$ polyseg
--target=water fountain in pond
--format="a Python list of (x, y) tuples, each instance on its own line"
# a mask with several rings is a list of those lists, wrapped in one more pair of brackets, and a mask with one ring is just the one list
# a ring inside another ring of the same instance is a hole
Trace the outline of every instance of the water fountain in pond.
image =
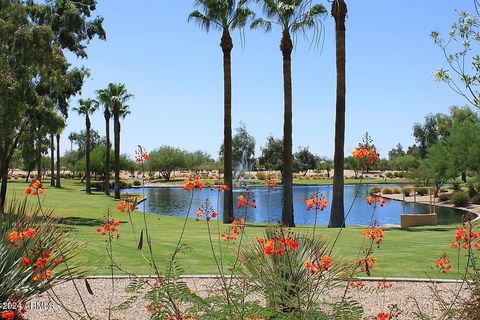
[(243, 150), (241, 159), (235, 166), (234, 175), (234, 179), (237, 184), (241, 186), (245, 186), (247, 183), (246, 184), (245, 174), (252, 171), (253, 167), (253, 161), (249, 161), (246, 150)]

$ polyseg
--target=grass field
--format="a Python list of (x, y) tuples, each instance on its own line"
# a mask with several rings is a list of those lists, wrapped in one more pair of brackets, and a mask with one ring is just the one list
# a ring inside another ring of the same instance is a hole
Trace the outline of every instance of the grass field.
[[(100, 193), (87, 194), (81, 191), (84, 186), (77, 181), (64, 180), (62, 190), (48, 187), (42, 201), (45, 208), (53, 208), (57, 216), (62, 217), (64, 223), (72, 225), (72, 237), (85, 243), (76, 259), (87, 266), (89, 275), (109, 274), (109, 263), (105, 249), (106, 241), (94, 230), (101, 225), (102, 217), (108, 209), (112, 210), (114, 217), (122, 222), (119, 229), (122, 238), (114, 241), (114, 258), (125, 268), (137, 274), (153, 274), (139, 251), (127, 214), (115, 211), (117, 201)], [(388, 229), (385, 233), (385, 240), (376, 252), (377, 265), (371, 276), (390, 277), (427, 277), (427, 274), (440, 278), (445, 276), (434, 274), (431, 268), (442, 253), (447, 252), (452, 258), (452, 265), (456, 260), (456, 251), (449, 246), (455, 235), (455, 225), (432, 227), (420, 227), (403, 230), (397, 229)], [(189, 218), (183, 242), (190, 247), (190, 251), (178, 257), (186, 274), (218, 274), (212, 257), (205, 220), (198, 222)], [(145, 218), (152, 237), (155, 258), (160, 267), (165, 265), (174, 249), (182, 227), (183, 219), (146, 213)], [(337, 245), (338, 253), (349, 260), (356, 259), (362, 239), (362, 227), (349, 227), (343, 230)], [(262, 234), (264, 225), (256, 224), (247, 224), (246, 231), (247, 241), (255, 241), (255, 237)], [(9, 184), (9, 197), (20, 195), (26, 186), (24, 182), (12, 181)], [(143, 213), (137, 212), (131, 214), (138, 238), (143, 225)], [(339, 229), (318, 228), (316, 232), (334, 240)], [(312, 226), (295, 228), (304, 232), (311, 232)], [(214, 228), (214, 237), (218, 234), (216, 221), (212, 221)], [(458, 277), (455, 271), (446, 276), (452, 278)], [(222, 231), (227, 227), (220, 223), (218, 228)], [(146, 245), (143, 250), (147, 254)], [(35, 199), (31, 197), (32, 205)], [(460, 269), (454, 265), (455, 270)]]

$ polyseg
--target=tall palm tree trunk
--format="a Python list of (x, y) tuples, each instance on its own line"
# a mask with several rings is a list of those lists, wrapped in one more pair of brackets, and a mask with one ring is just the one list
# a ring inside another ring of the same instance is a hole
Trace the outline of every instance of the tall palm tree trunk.
[(8, 169), (9, 163), (8, 158), (6, 154), (0, 154), (1, 159), (0, 160), (0, 176), (1, 180), (0, 195), (0, 214), (3, 214), (5, 205), (7, 189), (8, 173)]
[(332, 4), (332, 11), (331, 13), (335, 20), (336, 48), (337, 87), (336, 90), (336, 111), (335, 134), (334, 169), (333, 188), (333, 192), (332, 207), (329, 224), (329, 228), (337, 228), (345, 226), (344, 205), (344, 150), (345, 128), (345, 105), (346, 87), (345, 64), (346, 57), (345, 38), (345, 20), (347, 12), (347, 6), (343, 0), (334, 0)]
[(105, 195), (110, 195), (110, 186), (109, 182), (110, 174), (110, 148), (111, 150), (110, 141), (110, 118), (111, 116), (108, 107), (105, 107), (104, 115), (105, 119), (106, 131), (106, 146), (107, 152), (106, 150), (105, 160), (104, 189)]
[(86, 193), (91, 193), (91, 188), (90, 167), (90, 129), (91, 125), (90, 120), (88, 114), (86, 116), (86, 170), (85, 174), (86, 184)]
[(41, 140), (40, 136), (37, 140), (36, 160), (37, 168), (37, 179), (40, 180), (42, 179), (42, 161), (41, 144)]
[(120, 158), (120, 127), (119, 114), (118, 110), (114, 110), (114, 149), (115, 147), (114, 154), (114, 160), (115, 182), (115, 188), (114, 193), (115, 199), (120, 199), (120, 164), (119, 166)]
[(222, 49), (223, 53), (224, 83), (224, 183), (230, 187), (230, 189), (224, 192), (224, 199), (223, 222), (226, 223), (230, 223), (234, 220), (233, 211), (233, 163), (232, 140), (231, 111), (231, 52), (233, 48), (233, 43), (228, 29), (225, 29), (222, 36), (220, 45)]
[(51, 180), (51, 186), (54, 187), (55, 185), (55, 158), (54, 160), (55, 154), (54, 150), (55, 148), (54, 140), (54, 136), (52, 133), (50, 136), (50, 145), (51, 157), (50, 162)]
[(292, 146), (292, 92), (291, 69), (291, 54), (293, 47), (290, 35), (289, 30), (283, 30), (280, 48), (282, 52), (283, 60), (284, 93), (284, 121), (283, 152), (283, 173), (282, 177), (283, 181), (283, 199), (282, 222), (285, 226), (291, 227), (295, 226), (294, 220), (293, 203), (293, 169)]
[(56, 188), (61, 188), (60, 172), (61, 168), (60, 161), (60, 135), (58, 132), (56, 135), (56, 143), (57, 147), (56, 149), (57, 153), (56, 170), (57, 174), (56, 175)]

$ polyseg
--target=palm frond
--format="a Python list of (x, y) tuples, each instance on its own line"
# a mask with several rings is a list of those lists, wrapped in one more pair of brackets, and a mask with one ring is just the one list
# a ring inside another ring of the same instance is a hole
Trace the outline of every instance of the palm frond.
[(271, 31), (272, 27), (272, 23), (269, 21), (265, 20), (262, 18), (256, 18), (258, 19), (254, 19), (250, 25), (250, 28), (253, 29), (262, 29), (266, 32), (267, 32)]
[(188, 17), (188, 22), (194, 21), (200, 28), (205, 30), (205, 31), (209, 32), (210, 28), (211, 21), (207, 17), (197, 10), (194, 10)]
[(235, 12), (235, 13), (229, 23), (230, 29), (231, 30), (239, 29), (243, 29), (246, 25), (249, 19), (254, 19), (255, 17), (255, 13), (251, 10), (249, 8), (243, 7), (238, 7)]

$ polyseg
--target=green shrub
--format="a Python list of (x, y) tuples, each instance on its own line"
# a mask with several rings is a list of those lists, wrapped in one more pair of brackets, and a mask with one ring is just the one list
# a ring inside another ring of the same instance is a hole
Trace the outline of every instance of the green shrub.
[(424, 187), (418, 187), (420, 188), (416, 188), (416, 191), (417, 195), (421, 196), (425, 196), (425, 195), (429, 194), (429, 189)]
[(455, 191), (457, 192), (453, 192), (451, 196), (451, 201), (454, 205), (456, 207), (466, 207), (469, 203), (470, 199), (469, 195), (465, 192), (459, 191)]
[(393, 178), (394, 176), (395, 175), (391, 172), (388, 172), (384, 175), (388, 178)]
[(102, 181), (91, 181), (91, 188), (97, 191), (103, 191), (104, 189), (104, 182)]
[(392, 194), (393, 192), (391, 188), (386, 187), (382, 189), (381, 192), (383, 194)]
[(446, 201), (447, 201), (451, 199), (451, 194), (445, 193), (441, 194), (439, 196), (439, 201), (443, 202)]
[(455, 181), (455, 183), (454, 181), (452, 185), (453, 189), (453, 190), (458, 191), (462, 190), (461, 189), (461, 183), (457, 181)]
[(408, 197), (411, 194), (412, 190), (411, 188), (406, 187), (404, 188), (403, 189), (403, 194)]
[(444, 187), (442, 187), (439, 189), (439, 193), (444, 193), (448, 191), (448, 189)]
[(381, 190), (378, 186), (374, 186), (369, 189), (369, 194), (378, 194)]
[(395, 178), (403, 178), (405, 177), (405, 173), (403, 172), (395, 172), (394, 175)]
[[(52, 216), (52, 212), (44, 211), (38, 206), (33, 207), (26, 199), (22, 200), (15, 199), (6, 205), (5, 212), (0, 218), (0, 273), (0, 301), (5, 302), (10, 301), (14, 305), (19, 305), (45, 292), (55, 285), (68, 281), (71, 276), (79, 276), (78, 265), (70, 264), (67, 272), (63, 265), (57, 265), (71, 260), (77, 247), (77, 243), (68, 236), (68, 230), (66, 226), (57, 224), (57, 220)], [(46, 265), (40, 269), (36, 269), (35, 262), (41, 258), (46, 258)], [(16, 319), (24, 319), (18, 313)], [(36, 200), (30, 201), (35, 204)], [(8, 235), (12, 235), (9, 240)]]
[(142, 182), (139, 180), (134, 180), (133, 182), (133, 186), (137, 186), (137, 187), (142, 185)]
[(475, 195), (475, 196), (471, 198), (471, 203), (476, 204), (480, 204), (480, 194), (479, 194)]
[(392, 189), (392, 194), (400, 194), (402, 193), (402, 189), (399, 187), (395, 187), (393, 188)]
[[(320, 266), (325, 263), (319, 257), (331, 256), (326, 238), (318, 236), (314, 238), (309, 234), (304, 234), (294, 231), (288, 231), (280, 227), (265, 228), (265, 236), (261, 239), (266, 243), (270, 240), (275, 242), (288, 236), (292, 241), (298, 241), (296, 249), (287, 249), (285, 255), (265, 254), (264, 244), (254, 241), (240, 250), (240, 262), (243, 268), (243, 273), (250, 283), (255, 283), (256, 288), (263, 296), (270, 310), (273, 314), (288, 310), (290, 316), (294, 311), (303, 311), (311, 302), (310, 290), (319, 286), (335, 285), (339, 277), (345, 273), (345, 267), (339, 259), (334, 257), (328, 262), (328, 271), (321, 273), (310, 273), (306, 260), (314, 261), (318, 258)], [(288, 319), (283, 316), (270, 319)], [(316, 317), (310, 319), (326, 319), (326, 317)], [(321, 278), (318, 274), (322, 274)]]
[(471, 198), (475, 196), (480, 193), (480, 184), (478, 178), (477, 178), (470, 180), (467, 184), (467, 186), (469, 195)]
[(256, 178), (259, 180), (265, 180), (266, 176), (264, 173), (259, 172), (256, 174)]

